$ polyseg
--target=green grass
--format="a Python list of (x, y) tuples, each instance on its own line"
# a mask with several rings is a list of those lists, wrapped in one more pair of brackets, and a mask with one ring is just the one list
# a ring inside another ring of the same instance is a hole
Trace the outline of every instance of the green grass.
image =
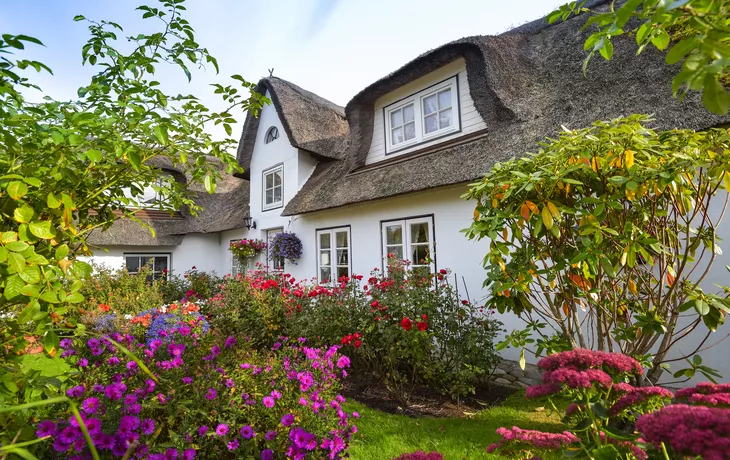
[[(524, 398), (524, 392), (517, 392), (511, 396), (501, 405), (481, 411), (469, 418), (415, 418), (387, 413), (369, 408), (355, 401), (346, 405), (346, 411), (359, 411), (361, 418), (357, 421), (358, 431), (351, 444), (350, 451), (352, 460), (384, 460), (391, 459), (401, 454), (420, 450), (428, 452), (436, 451), (442, 454), (446, 460), (477, 459), (493, 459), (504, 458), (497, 455), (485, 453), (487, 446), (500, 438), (494, 431), (501, 426), (511, 427), (516, 426), (526, 429), (538, 429), (548, 431), (560, 431), (564, 429), (559, 421), (559, 416), (550, 409), (549, 403), (529, 401)], [(538, 409), (544, 406), (544, 410)]]

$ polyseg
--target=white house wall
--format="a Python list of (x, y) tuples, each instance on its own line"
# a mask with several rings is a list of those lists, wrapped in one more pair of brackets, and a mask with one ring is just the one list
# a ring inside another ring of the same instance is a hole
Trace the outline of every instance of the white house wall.
[(487, 128), (486, 124), (475, 108), (474, 103), (469, 91), (465, 60), (461, 58), (441, 68), (409, 83), (379, 98), (375, 101), (373, 129), (373, 135), (370, 148), (364, 163), (371, 164), (386, 159), (385, 133), (383, 113), (383, 108), (393, 103), (458, 74), (459, 104), (461, 123), (461, 131), (445, 137), (423, 143), (388, 154), (387, 158), (391, 158), (417, 150), (455, 138), (469, 134)]

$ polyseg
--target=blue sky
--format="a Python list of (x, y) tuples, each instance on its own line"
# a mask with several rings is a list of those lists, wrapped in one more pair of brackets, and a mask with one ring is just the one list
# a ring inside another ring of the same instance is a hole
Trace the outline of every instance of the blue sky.
[[(243, 0), (189, 0), (187, 18), (196, 30), (197, 40), (219, 59), (221, 73), (217, 76), (212, 69), (194, 73), (193, 82), (189, 84), (182, 74), (163, 73), (161, 79), (170, 92), (193, 93), (214, 108), (220, 108), (221, 104), (208, 85), (215, 82), (229, 84), (228, 76), (236, 73), (253, 82), (269, 74), (267, 69), (274, 68), (274, 74), (342, 105), (367, 85), (398, 68), (423, 52), (465, 35), (496, 34), (546, 14), (567, 0), (522, 0), (518, 2), (501, 0), (411, 0), (273, 0), (258, 2)], [(4, 9), (0, 21), (0, 32), (36, 36), (46, 44), (46, 48), (32, 47), (23, 56), (40, 60), (53, 69), (54, 76), (33, 76), (47, 94), (58, 99), (74, 98), (77, 88), (87, 82), (92, 70), (81, 65), (80, 51), (88, 36), (85, 23), (71, 20), (75, 15), (82, 14), (92, 19), (106, 19), (121, 23), (127, 33), (149, 30), (149, 20), (143, 21), (135, 7), (144, 4), (153, 5), (153, 0), (22, 0)], [(233, 134), (237, 136), (241, 128), (239, 124)]]

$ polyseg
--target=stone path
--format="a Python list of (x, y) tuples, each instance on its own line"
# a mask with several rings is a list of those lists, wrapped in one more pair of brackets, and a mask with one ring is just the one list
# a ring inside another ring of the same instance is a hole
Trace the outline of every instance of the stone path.
[(535, 364), (527, 364), (524, 372), (520, 367), (517, 361), (503, 360), (496, 368), (492, 381), (497, 384), (515, 388), (525, 388), (542, 382), (542, 372)]

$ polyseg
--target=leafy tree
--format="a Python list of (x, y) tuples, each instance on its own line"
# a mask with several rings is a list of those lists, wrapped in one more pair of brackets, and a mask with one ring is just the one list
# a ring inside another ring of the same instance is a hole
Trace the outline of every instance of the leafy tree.
[(196, 41), (193, 28), (185, 18), (183, 0), (165, 0), (157, 7), (139, 6), (142, 17), (158, 24), (154, 33), (127, 33), (114, 21), (90, 21), (80, 15), (73, 19), (87, 22), (91, 37), (82, 49), (82, 62), (97, 69), (89, 84), (79, 88), (77, 100), (62, 102), (46, 97), (38, 104), (25, 98), (27, 92), (38, 88), (25, 74), (30, 70), (52, 72), (45, 64), (20, 58), (25, 46), (42, 42), (26, 35), (2, 35), (0, 46), (0, 276), (1, 349), (0, 406), (56, 395), (59, 382), (41, 378), (35, 373), (22, 374), (16, 360), (27, 345), (24, 335), (42, 335), (46, 353), (53, 355), (59, 346), (59, 329), (76, 327), (66, 319), (69, 309), (83, 300), (80, 279), (89, 274), (91, 268), (76, 257), (91, 254), (84, 240), (93, 229), (108, 228), (117, 217), (133, 218), (138, 208), (150, 205), (142, 203), (143, 188), (152, 186), (160, 197), (154, 205), (169, 211), (185, 206), (195, 213), (198, 209), (183, 183), (172, 181), (159, 183), (160, 172), (151, 160), (161, 158), (183, 170), (190, 182), (202, 182), (211, 194), (219, 175), (216, 157), (229, 173), (239, 168), (229, 153), (237, 141), (229, 137), (215, 141), (208, 132), (209, 126), (222, 124), (228, 135), (232, 134), (233, 111), (252, 110), (255, 114), (267, 100), (253, 91), (253, 85), (237, 75), (231, 76), (241, 87), (213, 85), (230, 107), (222, 112), (212, 112), (193, 95), (168, 94), (154, 73), (163, 66), (177, 67), (190, 79), (191, 69), (208, 65), (218, 70), (216, 59)]
[[(670, 348), (704, 323), (708, 335), (722, 323), (730, 308), (727, 291), (717, 295), (700, 288), (719, 252), (716, 230), (728, 201), (730, 185), (730, 133), (726, 130), (656, 132), (645, 125), (651, 120), (648, 116), (634, 115), (627, 118), (595, 122), (591, 128), (565, 131), (542, 145), (538, 153), (496, 165), (481, 182), (475, 183), (464, 197), (478, 201), (473, 224), (465, 231), (470, 239), (490, 238), (490, 247), (483, 263), (488, 275), (485, 284), (491, 291), (490, 305), (502, 313), (513, 312), (528, 322), (528, 329), (513, 332), (502, 345), (530, 346), (537, 355), (574, 348), (590, 348), (629, 354), (652, 363), (651, 380), (659, 377)], [(712, 378), (714, 372), (695, 360), (688, 372), (703, 371)]]
[(666, 50), (666, 64), (675, 64), (684, 61), (673, 82), (673, 91), (675, 96), (680, 93), (684, 95), (691, 90), (702, 91), (704, 106), (714, 113), (724, 115), (730, 111), (730, 95), (727, 90), (730, 79), (730, 0), (627, 0), (615, 9), (613, 1), (606, 12), (593, 11), (585, 7), (587, 0), (570, 2), (549, 15), (548, 20), (551, 24), (559, 19), (565, 20), (573, 14), (590, 13), (584, 28), (594, 27), (595, 31), (585, 41), (584, 47), (589, 53), (584, 63), (584, 72), (591, 58), (597, 53), (609, 61), (613, 54), (612, 38), (629, 33), (634, 34), (639, 54), (650, 44), (660, 50)]

